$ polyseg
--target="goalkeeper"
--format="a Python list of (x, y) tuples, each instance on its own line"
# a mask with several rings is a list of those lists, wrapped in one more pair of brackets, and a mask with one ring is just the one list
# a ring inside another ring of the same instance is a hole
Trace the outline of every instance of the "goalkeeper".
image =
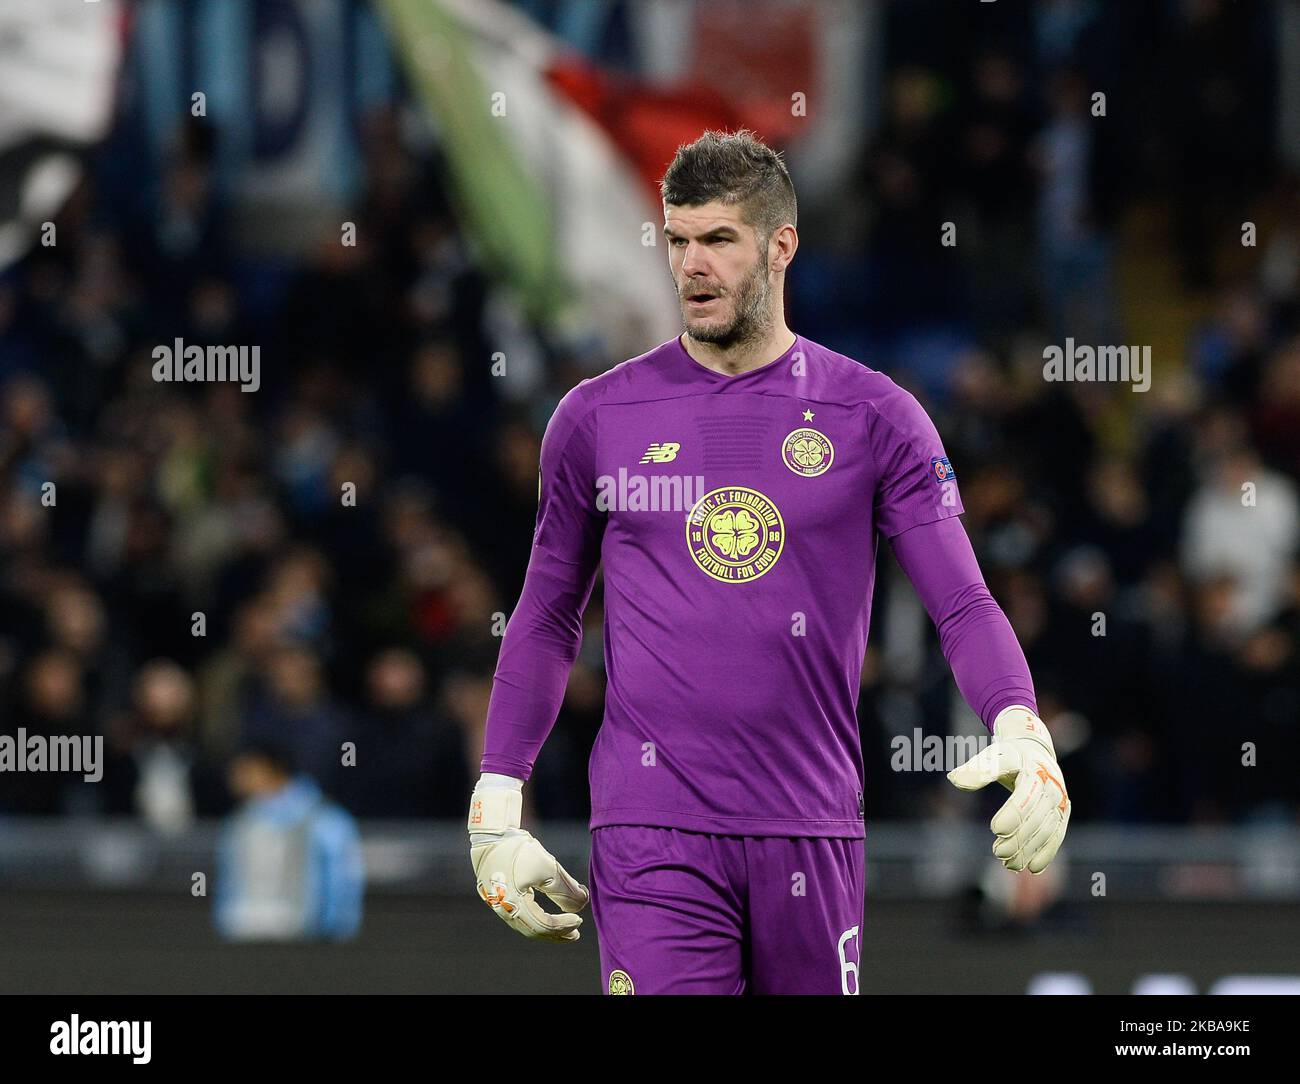
[[(559, 710), (598, 564), (604, 568), (606, 695), (604, 720), (591, 753), (590, 898), (600, 949), (603, 989), (611, 993), (856, 993), (864, 890), (864, 775), (855, 707), (869, 624), (877, 542), (885, 538), (933, 619), (960, 692), (993, 734), (993, 743), (949, 776), (963, 790), (999, 782), (1012, 793), (991, 822), (994, 854), (1012, 871), (1042, 872), (1059, 848), (1071, 813), (1065, 786), (1015, 633), (985, 586), (963, 526), (956, 476), (933, 425), (916, 399), (884, 375), (789, 330), (783, 318), (784, 277), (798, 246), (794, 190), (781, 157), (748, 134), (710, 132), (679, 150), (663, 181), (665, 239), (686, 333), (571, 390), (559, 404), (543, 438), (538, 514), (526, 582), (503, 639), (488, 714), (481, 778), (470, 801), (471, 858), (480, 895), (501, 918), (527, 937), (576, 941), (589, 892), (520, 825), (522, 789)], [(537, 891), (559, 904), (558, 916), (539, 907)]]

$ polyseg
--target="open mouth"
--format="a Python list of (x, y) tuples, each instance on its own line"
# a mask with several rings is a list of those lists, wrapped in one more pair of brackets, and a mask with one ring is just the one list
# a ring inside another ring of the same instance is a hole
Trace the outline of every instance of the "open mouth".
[(717, 295), (705, 292), (689, 295), (687, 299), (689, 304), (696, 307), (704, 307), (712, 303), (717, 299)]

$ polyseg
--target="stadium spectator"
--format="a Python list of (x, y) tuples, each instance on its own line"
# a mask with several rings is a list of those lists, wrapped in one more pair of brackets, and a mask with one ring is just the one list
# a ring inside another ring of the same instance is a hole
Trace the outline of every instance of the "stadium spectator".
[(214, 921), (220, 936), (231, 941), (344, 940), (355, 935), (361, 924), (364, 887), (364, 864), (356, 825), (345, 811), (324, 797), (312, 780), (293, 774), (291, 756), (279, 745), (270, 743), (246, 745), (230, 763), (230, 787), (242, 804), (226, 822), (219, 842), (214, 897)]

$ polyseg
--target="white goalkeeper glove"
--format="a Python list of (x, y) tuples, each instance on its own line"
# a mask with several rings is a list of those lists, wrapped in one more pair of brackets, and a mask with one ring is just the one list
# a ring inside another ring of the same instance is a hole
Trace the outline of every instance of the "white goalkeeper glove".
[(962, 790), (979, 790), (995, 779), (1013, 792), (989, 824), (996, 837), (992, 851), (1009, 870), (1018, 871), (1028, 868), (1032, 874), (1041, 873), (1054, 858), (1066, 833), (1072, 807), (1056, 759), (1051, 737), (1041, 719), (1026, 707), (1009, 707), (1000, 712), (994, 722), (994, 741), (974, 757), (948, 773), (949, 781)]
[[(573, 878), (530, 833), (519, 828), (522, 805), (522, 781), (509, 776), (483, 773), (472, 795), (468, 822), (471, 844), (471, 857), (479, 895), (506, 923), (526, 937), (559, 942), (577, 941), (582, 920), (576, 913), (588, 903), (588, 890)], [(543, 910), (534, 898), (534, 889), (543, 892), (566, 913), (555, 916)]]

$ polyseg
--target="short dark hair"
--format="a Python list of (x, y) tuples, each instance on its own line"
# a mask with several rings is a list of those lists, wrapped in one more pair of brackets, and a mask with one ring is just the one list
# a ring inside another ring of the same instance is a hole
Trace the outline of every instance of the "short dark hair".
[(766, 145), (750, 130), (742, 128), (734, 132), (707, 130), (692, 143), (680, 145), (661, 182), (661, 194), (665, 204), (697, 206), (716, 201), (739, 206), (742, 220), (754, 227), (763, 243), (783, 224), (797, 225), (797, 208), (794, 187), (781, 154)]

